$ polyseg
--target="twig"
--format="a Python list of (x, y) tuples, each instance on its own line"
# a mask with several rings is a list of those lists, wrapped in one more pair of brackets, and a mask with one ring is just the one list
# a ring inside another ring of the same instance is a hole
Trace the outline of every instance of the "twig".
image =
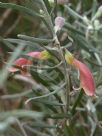
[(29, 103), (30, 101), (35, 100), (40, 98), (44, 98), (52, 95), (60, 91), (65, 85), (65, 82), (60, 88), (59, 90), (59, 88), (54, 91), (50, 93), (48, 93), (44, 95), (36, 97), (29, 98), (26, 102), (25, 100), (25, 104)]
[(62, 50), (59, 42), (57, 36), (55, 38), (55, 45), (58, 47), (61, 59), (62, 63), (63, 61), (64, 69), (65, 76), (66, 88), (66, 111), (67, 113), (69, 108), (70, 102), (70, 82), (69, 75), (67, 69), (67, 65), (64, 57), (63, 52)]

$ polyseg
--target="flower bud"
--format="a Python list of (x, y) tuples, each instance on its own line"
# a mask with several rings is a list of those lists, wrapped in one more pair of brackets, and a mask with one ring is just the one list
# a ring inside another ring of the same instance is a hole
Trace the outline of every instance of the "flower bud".
[(62, 17), (56, 17), (55, 20), (55, 33), (61, 29), (64, 25), (65, 23), (65, 19)]

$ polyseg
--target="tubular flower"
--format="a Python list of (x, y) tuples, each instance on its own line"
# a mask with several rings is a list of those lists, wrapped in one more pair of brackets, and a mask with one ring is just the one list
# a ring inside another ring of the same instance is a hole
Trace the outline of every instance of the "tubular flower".
[[(12, 72), (16, 72), (22, 70), (20, 71), (25, 70), (24, 67), (25, 65), (29, 65), (33, 64), (32, 60), (31, 60), (28, 58), (18, 58), (16, 61), (15, 59), (14, 66), (8, 69), (10, 70), (8, 71)], [(50, 55), (45, 49), (44, 51), (40, 51), (42, 52), (38, 51), (30, 52), (26, 54), (28, 56), (34, 58), (42, 59), (46, 59), (50, 57)]]
[(16, 72), (22, 70), (24, 69), (22, 68), (26, 65), (29, 65), (33, 63), (29, 60), (25, 58), (17, 58), (19, 59), (15, 60), (14, 65), (13, 67), (9, 68), (9, 72)]
[(45, 50), (40, 52), (35, 51), (37, 52), (31, 52), (27, 53), (27, 57), (28, 56), (35, 58), (42, 59), (46, 59), (50, 58), (50, 54)]
[(67, 51), (65, 55), (65, 58), (67, 62), (75, 67), (75, 68), (79, 70), (80, 76), (80, 87), (84, 89), (85, 93), (89, 96), (93, 96), (95, 93), (95, 86), (94, 79), (92, 75), (92, 74), (89, 69), (85, 64), (74, 58), (74, 57), (71, 53)]

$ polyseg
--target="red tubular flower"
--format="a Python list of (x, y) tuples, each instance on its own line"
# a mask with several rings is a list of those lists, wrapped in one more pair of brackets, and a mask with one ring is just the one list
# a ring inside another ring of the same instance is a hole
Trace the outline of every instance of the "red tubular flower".
[(39, 52), (41, 51), (36, 51), (27, 53), (27, 57), (28, 56), (35, 58), (42, 59), (46, 59), (50, 58), (50, 54), (45, 50), (43, 51)]
[(73, 65), (79, 70), (80, 74), (80, 85), (84, 90), (87, 95), (92, 96), (95, 94), (95, 86), (94, 79), (91, 72), (90, 71), (87, 66), (83, 63), (75, 59), (74, 58)]
[(71, 64), (76, 68), (79, 70), (80, 74), (80, 87), (84, 89), (85, 93), (89, 96), (91, 96), (95, 95), (95, 85), (93, 76), (89, 69), (85, 64), (74, 58), (72, 54), (70, 52), (66, 52), (65, 57), (66, 61), (70, 64)]
[[(17, 58), (19, 59), (15, 60), (14, 65), (13, 67), (9, 68), (9, 72), (14, 72), (21, 71), (22, 72), (27, 70), (23, 68), (25, 67), (23, 66), (27, 65), (31, 65), (32, 64), (32, 60), (31, 60), (28, 58)], [(40, 51), (42, 52), (38, 51), (30, 52), (26, 54), (28, 56), (34, 58), (42, 59), (46, 59), (50, 57), (50, 55), (45, 49), (44, 51)]]
[[(10, 72), (16, 72), (21, 70), (21, 71), (25, 70), (22, 68), (26, 65), (31, 65), (32, 63), (32, 61), (28, 59), (24, 58), (18, 58), (17, 61), (16, 59), (14, 63), (15, 67), (14, 66), (9, 69)], [(41, 54), (41, 52), (30, 52), (26, 54), (28, 55), (26, 56), (29, 56), (35, 58), (39, 58)], [(16, 67), (17, 67), (17, 68), (16, 69)]]
[(10, 72), (16, 72), (22, 69), (23, 71), (23, 67), (26, 65), (29, 65), (33, 63), (29, 60), (25, 58), (17, 58), (19, 59), (15, 60), (14, 65), (16, 65), (10, 68), (9, 69)]

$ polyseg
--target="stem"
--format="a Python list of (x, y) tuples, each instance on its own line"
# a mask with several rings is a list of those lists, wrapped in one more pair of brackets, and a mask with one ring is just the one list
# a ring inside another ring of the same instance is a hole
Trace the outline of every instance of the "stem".
[(80, 101), (83, 95), (83, 90), (81, 90), (77, 98), (78, 99), (76, 99), (71, 111), (72, 115), (74, 115), (76, 110), (76, 108)]
[[(35, 97), (30, 98), (24, 102), (26, 103), (25, 104), (29, 103), (30, 101), (35, 100), (40, 98), (44, 98), (52, 95), (58, 92), (59, 92), (59, 88), (54, 91), (44, 95)], [(65, 86), (65, 82), (60, 88), (61, 89)]]
[(67, 69), (67, 65), (64, 57), (63, 52), (62, 50), (59, 42), (57, 37), (56, 35), (55, 40), (56, 46), (58, 47), (61, 59), (62, 63), (63, 61), (64, 67), (65, 78), (66, 86), (66, 111), (67, 113), (69, 108), (70, 102), (70, 82), (69, 75)]

